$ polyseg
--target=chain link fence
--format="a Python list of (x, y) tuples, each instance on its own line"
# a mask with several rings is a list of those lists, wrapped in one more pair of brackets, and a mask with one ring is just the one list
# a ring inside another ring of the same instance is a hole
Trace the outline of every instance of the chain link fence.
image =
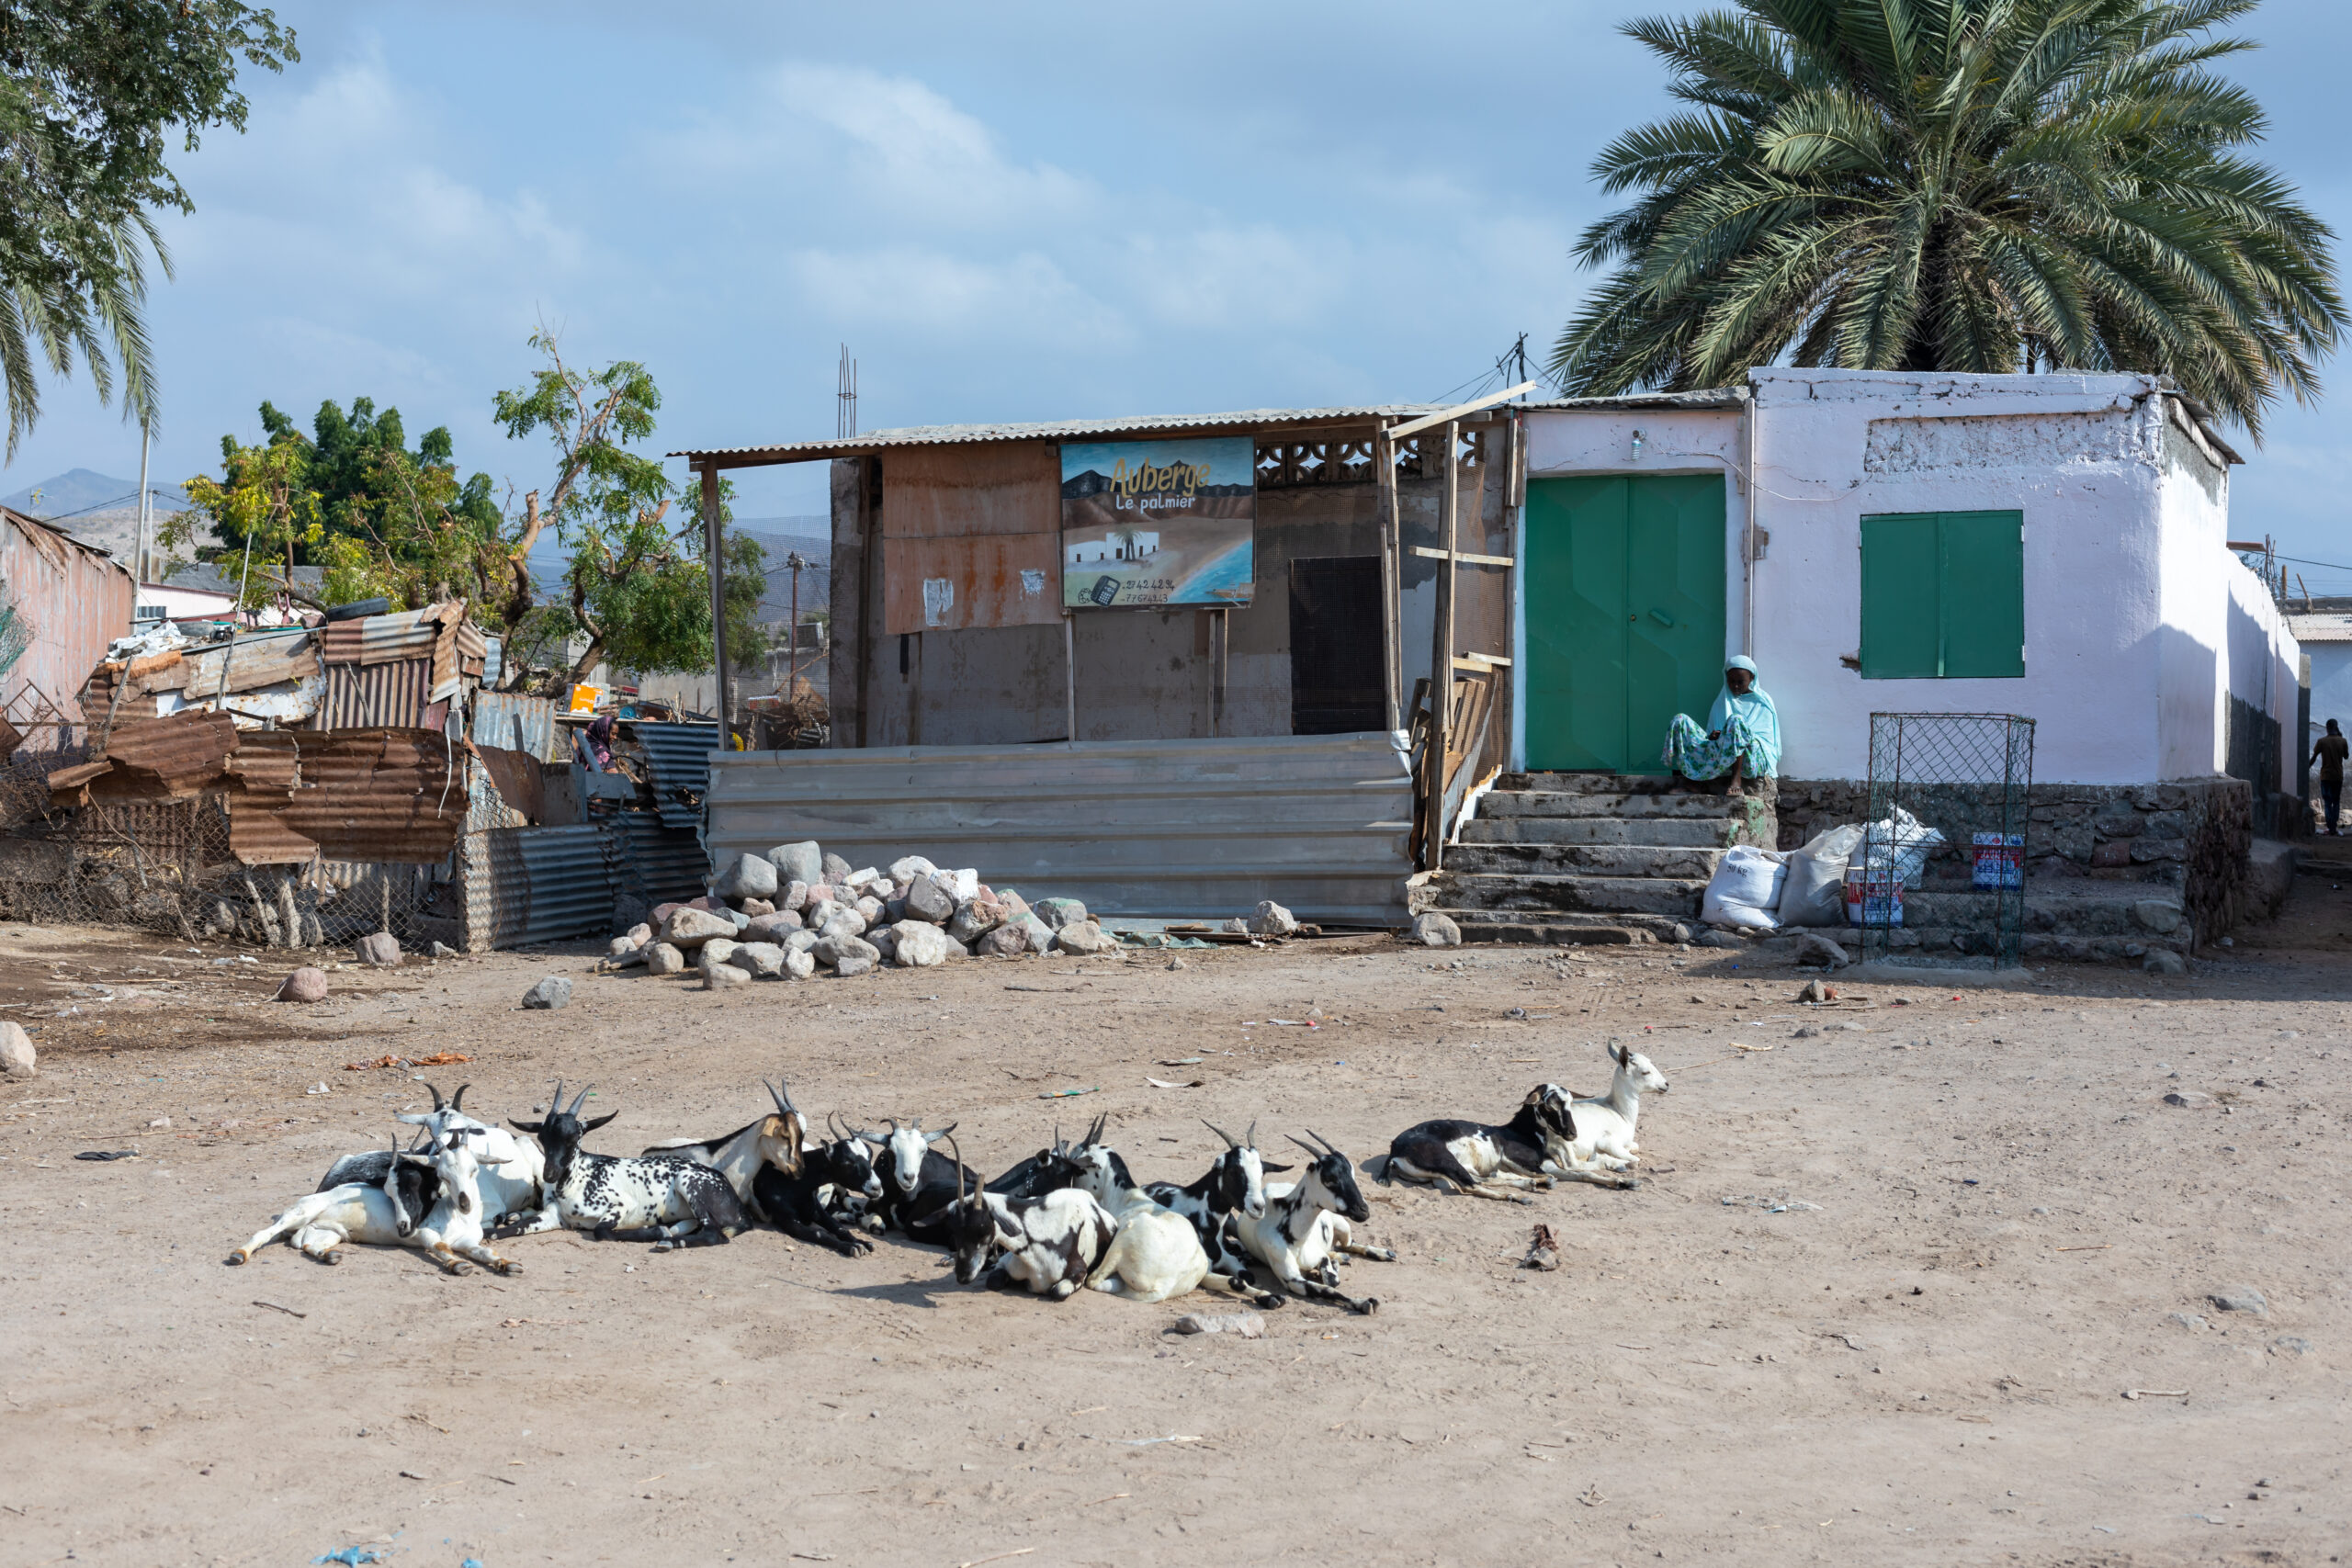
[(1948, 953), (1997, 968), (2019, 964), (2025, 918), (2025, 885), (2035, 720), (2000, 714), (1883, 713), (1871, 715), (1870, 801), (1862, 847), (1850, 863), (1849, 880), (1860, 876), (1864, 957), (1882, 961), (1916, 943), (1923, 930), (1937, 933), (1938, 964), (1951, 964)]

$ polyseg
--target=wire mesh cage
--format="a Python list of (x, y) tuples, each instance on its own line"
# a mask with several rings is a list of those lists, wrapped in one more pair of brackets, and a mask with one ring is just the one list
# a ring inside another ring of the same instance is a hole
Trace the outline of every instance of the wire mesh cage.
[(1858, 901), (1864, 957), (1881, 961), (1906, 957), (1945, 964), (2009, 968), (2019, 964), (2025, 909), (2025, 884), (2035, 720), (2010, 714), (1879, 713), (1871, 715), (1870, 800), (1862, 848), (1849, 863), (1849, 905)]

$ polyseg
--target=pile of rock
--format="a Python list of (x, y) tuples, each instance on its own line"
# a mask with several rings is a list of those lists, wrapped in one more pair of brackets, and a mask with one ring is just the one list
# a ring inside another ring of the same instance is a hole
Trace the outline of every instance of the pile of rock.
[(1076, 899), (1047, 897), (1030, 903), (1012, 889), (991, 889), (970, 869), (944, 871), (919, 854), (901, 857), (885, 869), (855, 869), (812, 840), (777, 846), (763, 856), (743, 854), (723, 869), (705, 898), (655, 908), (650, 919), (612, 942), (612, 958), (619, 966), (641, 964), (653, 975), (676, 974), (694, 964), (711, 990), (748, 984), (754, 978), (807, 979), (821, 966), (843, 976), (863, 974), (886, 962), (902, 967), (933, 966), (959, 957), (1100, 953), (1116, 945)]

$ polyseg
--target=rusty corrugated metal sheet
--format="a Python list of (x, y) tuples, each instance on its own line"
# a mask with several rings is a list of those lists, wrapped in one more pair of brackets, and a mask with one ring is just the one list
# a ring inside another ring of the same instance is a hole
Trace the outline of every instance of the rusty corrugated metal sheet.
[(43, 750), (57, 743), (54, 725), (37, 727), (33, 721), (53, 708), (68, 724), (83, 720), (79, 694), (113, 639), (130, 634), (135, 589), (130, 573), (107, 555), (14, 511), (0, 507), (0, 580), (32, 631), (31, 645), (0, 682), (0, 710), (26, 733), (28, 748)]
[(710, 457), (769, 462), (802, 461), (912, 446), (961, 445), (1011, 441), (1058, 441), (1158, 432), (1274, 431), (1299, 426), (1372, 422), (1383, 418), (1407, 419), (1441, 411), (1442, 404), (1389, 404), (1303, 409), (1262, 409), (1217, 413), (1159, 416), (1133, 416), (1052, 423), (935, 425), (879, 430), (839, 439), (782, 444), (771, 446), (691, 450), (668, 454), (696, 458)]
[(105, 757), (111, 768), (90, 781), (92, 800), (173, 800), (192, 798), (218, 785), (229, 756), (237, 749), (238, 738), (233, 719), (225, 713), (195, 712), (117, 725), (106, 737)]
[(484, 690), (475, 694), (471, 738), (477, 745), (521, 751), (542, 761), (559, 761), (555, 703), (548, 698)]
[(626, 721), (626, 732), (641, 745), (652, 775), (657, 810), (663, 824), (673, 828), (698, 828), (704, 820), (702, 799), (710, 779), (710, 757), (719, 744), (717, 724), (682, 724), (650, 721)]
[[(232, 804), (232, 847), (249, 864), (248, 850), (277, 859), (300, 859), (316, 850), (327, 858), (376, 863), (435, 863), (446, 858), (462, 832), (469, 809), (469, 792), (463, 773), (469, 758), (465, 748), (433, 731), (412, 728), (375, 728), (343, 732), (297, 732), (300, 783), (283, 805), (243, 799)], [(306, 842), (301, 855), (285, 855), (289, 835)], [(249, 819), (267, 818), (275, 826)]]
[(712, 758), (706, 840), (713, 863), (808, 838), (863, 866), (917, 852), (944, 866), (978, 868), (984, 881), (1029, 894), (1075, 897), (1107, 915), (1192, 917), (1238, 915), (1272, 897), (1304, 919), (1403, 922), (1412, 789), (1406, 761), (1387, 734), (716, 753)]
[(235, 750), (224, 763), (224, 784), (249, 795), (286, 798), (299, 783), (298, 736), (294, 730), (241, 731)]
[(311, 726), (319, 731), (380, 727), (422, 728), (431, 701), (432, 662), (429, 657), (373, 665), (328, 661), (325, 671), (325, 690)]

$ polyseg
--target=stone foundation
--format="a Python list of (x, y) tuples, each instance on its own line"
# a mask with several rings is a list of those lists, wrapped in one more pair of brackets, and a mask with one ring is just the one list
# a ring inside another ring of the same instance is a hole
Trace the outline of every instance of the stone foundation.
[[(2250, 884), (2251, 786), (2235, 778), (2217, 777), (2155, 784), (2112, 785), (2036, 784), (2028, 794), (2027, 852), (2033, 878), (2043, 886), (2061, 878), (2146, 885), (2152, 896), (2177, 902), (2189, 923), (2186, 934), (2194, 943), (2215, 940), (2257, 909), (2259, 899)], [(1779, 848), (1792, 850), (1830, 827), (1864, 820), (1870, 800), (1867, 780), (1781, 781), (1777, 804)], [(1928, 886), (1964, 884), (1970, 847), (1964, 842), (1941, 847), (1928, 863)], [(1933, 810), (1914, 808), (1922, 820), (1936, 826)], [(2041, 946), (2048, 953), (2054, 938), (2045, 931)], [(2125, 889), (2084, 889), (2120, 896)]]

